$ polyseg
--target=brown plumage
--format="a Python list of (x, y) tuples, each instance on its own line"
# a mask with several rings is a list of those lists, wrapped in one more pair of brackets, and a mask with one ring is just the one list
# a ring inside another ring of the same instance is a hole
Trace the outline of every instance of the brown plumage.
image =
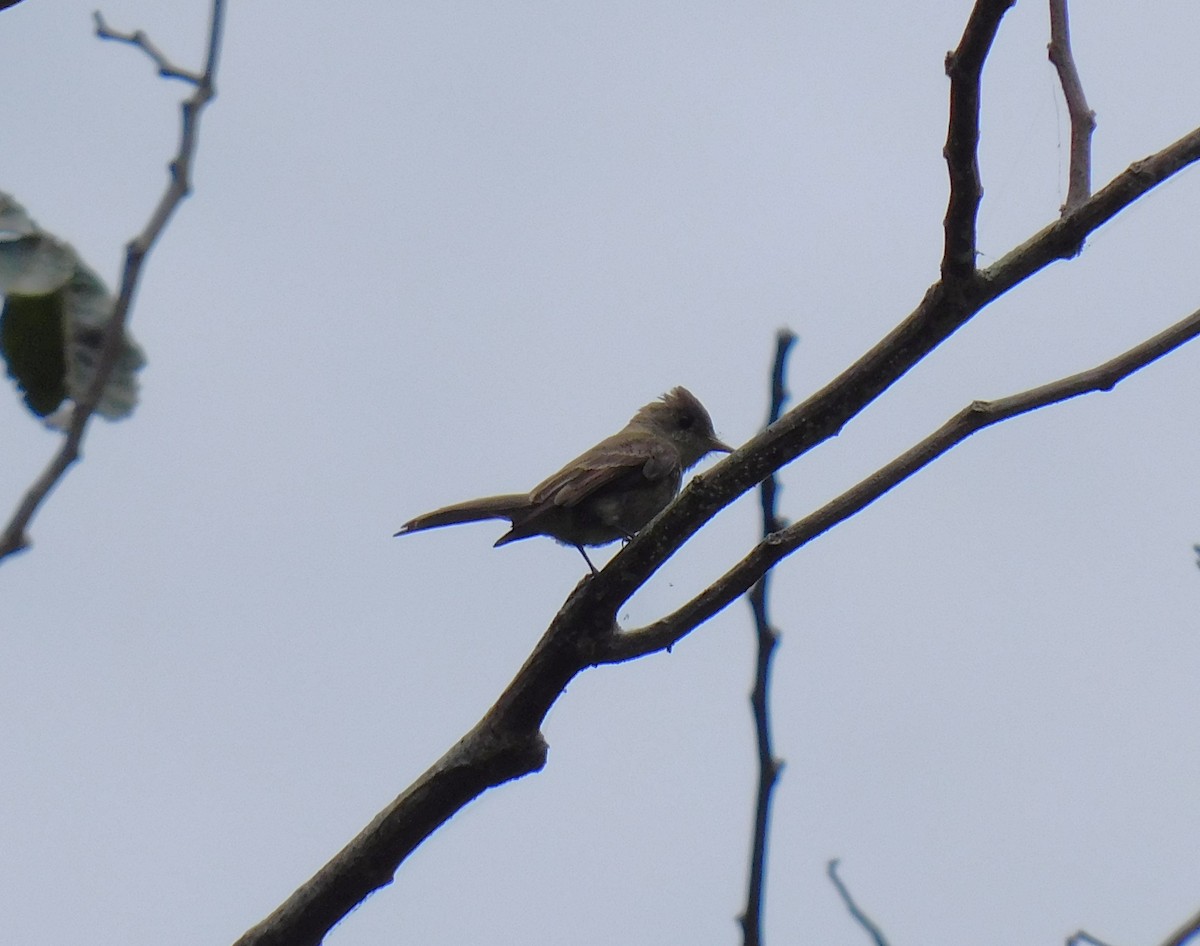
[(499, 495), (454, 504), (417, 517), (404, 524), (395, 536), (442, 526), (489, 519), (507, 519), (512, 528), (496, 542), (496, 546), (537, 535), (546, 535), (579, 549), (592, 572), (596, 572), (583, 547), (632, 537), (670, 503), (680, 489), (683, 473), (711, 451), (728, 452), (732, 449), (716, 438), (708, 411), (684, 387), (676, 387), (662, 398), (640, 409), (622, 430), (589, 449), (526, 494)]

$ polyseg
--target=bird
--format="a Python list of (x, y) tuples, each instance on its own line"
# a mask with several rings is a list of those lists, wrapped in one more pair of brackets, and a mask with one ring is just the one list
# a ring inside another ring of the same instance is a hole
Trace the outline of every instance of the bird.
[(585, 451), (527, 493), (497, 495), (453, 504), (415, 517), (404, 524), (393, 537), (444, 526), (493, 519), (506, 519), (512, 527), (493, 544), (497, 547), (532, 536), (545, 535), (579, 550), (593, 575), (598, 573), (583, 547), (604, 545), (620, 539), (629, 540), (672, 502), (681, 488), (683, 473), (712, 452), (730, 453), (733, 449), (717, 438), (709, 413), (690, 391), (678, 385), (659, 399), (639, 409), (623, 429)]

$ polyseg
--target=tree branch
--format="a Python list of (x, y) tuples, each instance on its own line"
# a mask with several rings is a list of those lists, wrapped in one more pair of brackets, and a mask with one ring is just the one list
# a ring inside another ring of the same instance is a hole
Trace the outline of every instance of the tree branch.
[(538, 732), (510, 737), (489, 721), (494, 710), (487, 717), (383, 811), (362, 832), (276, 910), (237, 940), (236, 946), (317, 946), (329, 930), (373, 891), (389, 884), (400, 863), (433, 831), (486, 789), (542, 768), (547, 749)]
[[(778, 641), (778, 633), (770, 622), (767, 609), (767, 596), (770, 573), (766, 572), (750, 590), (748, 598), (754, 619), (757, 641), (756, 672), (751, 701), (755, 726), (758, 763), (758, 783), (746, 905), (740, 918), (745, 946), (759, 946), (762, 940), (761, 931), (766, 865), (766, 846), (773, 789), (783, 766), (773, 753), (768, 698), (772, 657)], [(767, 427), (779, 419), (788, 396), (785, 385), (787, 356), (796, 338), (791, 331), (783, 329), (777, 335)], [(776, 512), (777, 480), (773, 473), (761, 483), (762, 529), (764, 538), (784, 527)]]
[[(521, 669), (480, 723), (327, 865), (267, 919), (238, 940), (239, 944), (314, 944), (354, 903), (351, 891), (362, 896), (391, 881), (392, 872), (416, 844), (487, 787), (538, 769), (545, 758), (540, 723), (571, 679), (587, 667), (631, 659), (669, 646), (752, 586), (774, 563), (872, 500), (975, 430), (1044, 404), (1013, 405), (1014, 399), (971, 407), (927, 441), (832, 504), (792, 526), (772, 534), (715, 585), (672, 614), (640, 631), (621, 632), (615, 620), (620, 608), (707, 520), (767, 477), (830, 437), (987, 305), (1051, 263), (1077, 254), (1089, 234), (1163, 181), (1200, 158), (1200, 128), (1117, 176), (1109, 185), (983, 271), (974, 269), (975, 219), (979, 193), (974, 153), (978, 137), (978, 78), (1000, 18), (1013, 0), (978, 0), (953, 61), (951, 131), (947, 146), (953, 181), (943, 274), (909, 316), (842, 374), (701, 477), (695, 477), (678, 499), (611, 560), (597, 577), (586, 576), (570, 594)], [(1200, 332), (1200, 314), (1122, 357), (1143, 360), (1075, 392), (1032, 392), (1050, 403), (1089, 390), (1102, 390)], [(350, 884), (340, 884), (337, 872), (348, 862), (359, 865)], [(1156, 354), (1143, 355), (1143, 348), (1160, 347)]]
[(746, 591), (775, 564), (826, 531), (855, 514), (974, 433), (1007, 419), (1091, 392), (1110, 390), (1120, 381), (1200, 334), (1200, 309), (1158, 335), (1099, 366), (1019, 394), (991, 402), (976, 401), (963, 409), (933, 434), (825, 506), (791, 526), (769, 536), (733, 568), (689, 602), (662, 619), (641, 629), (627, 631), (610, 639), (605, 662), (624, 661), (668, 648)]
[[(192, 164), (197, 146), (198, 124), (203, 109), (215, 95), (214, 83), (223, 27), (224, 0), (213, 0), (205, 68), (199, 76), (177, 75), (195, 82), (195, 91), (182, 105), (181, 136), (178, 151), (170, 166), (170, 181), (146, 226), (127, 246), (121, 283), (100, 351), (92, 384), (74, 407), (62, 446), (50, 463), (29, 488), (0, 537), (0, 560), (29, 546), (26, 529), (39, 508), (68, 470), (79, 458), (85, 432), (119, 356), (124, 332), (145, 259), (164, 230), (174, 212), (190, 192)], [(161, 56), (144, 38), (140, 41), (111, 33), (97, 12), (97, 32), (104, 38), (122, 39), (146, 50), (163, 68)], [(143, 35), (140, 30), (131, 37)]]
[(1200, 912), (1198, 912), (1169, 936), (1162, 946), (1183, 946), (1200, 933)]
[(1066, 946), (1081, 946), (1081, 944), (1087, 944), (1087, 946), (1111, 946), (1109, 944), (1092, 936), (1085, 931), (1079, 930), (1066, 939)]
[(836, 890), (853, 918), (871, 937), (876, 946), (890, 946), (882, 931), (857, 904), (837, 873), (837, 869), (840, 862), (836, 858), (829, 861), (827, 867), (827, 873)]
[[(1198, 128), (1154, 155), (1134, 163), (1078, 209), (1052, 223), (952, 292), (940, 281), (929, 288), (919, 306), (871, 350), (823, 388), (702, 476), (696, 476), (674, 503), (624, 547), (584, 591), (576, 608), (615, 614), (627, 599), (708, 520), (768, 475), (839, 433), (845, 424), (991, 302), (1058, 259), (1076, 256), (1086, 236), (1178, 171), (1200, 159), (1200, 132)], [(607, 654), (604, 659), (629, 659), (616, 654)]]
[(946, 55), (945, 70), (951, 81), (948, 132), (944, 152), (950, 178), (950, 193), (944, 222), (945, 242), (941, 269), (942, 281), (948, 284), (971, 277), (976, 269), (976, 231), (978, 211), (983, 193), (979, 175), (978, 158), (981, 74), (984, 63), (997, 33), (1002, 18), (1016, 0), (976, 0), (958, 47)]
[(172, 64), (150, 39), (144, 31), (139, 29), (131, 32), (123, 33), (110, 28), (99, 10), (93, 13), (96, 37), (103, 39), (126, 43), (141, 49), (155, 64), (161, 77), (179, 79), (198, 86), (204, 82), (204, 74), (182, 68)]
[(366, 829), (268, 917), (238, 940), (236, 946), (315, 946), (340, 918), (371, 892), (389, 883), (397, 867), (417, 845), (462, 807), (490, 787), (540, 769), (545, 761), (545, 745), (538, 728), (551, 706), (577, 673), (590, 666), (627, 660), (668, 648), (747, 589), (780, 559), (859, 510), (976, 431), (1020, 414), (1091, 391), (1110, 390), (1117, 382), (1200, 334), (1199, 310), (1171, 328), (1105, 364), (1042, 387), (994, 402), (977, 402), (967, 407), (936, 433), (834, 501), (794, 525), (772, 534), (715, 584), (673, 614), (639, 631), (620, 632), (612, 611), (595, 603), (609, 600), (611, 575), (627, 578), (617, 566), (623, 552), (596, 578), (586, 577), (574, 589), (520, 671), (476, 727), (372, 821)]
[(1091, 138), (1096, 125), (1094, 112), (1088, 107), (1079, 74), (1073, 56), (1070, 39), (1067, 0), (1049, 0), (1051, 41), (1048, 45), (1048, 56), (1057, 71), (1067, 106), (1071, 125), (1068, 194), (1061, 212), (1068, 213), (1083, 203), (1090, 196), (1091, 152)]

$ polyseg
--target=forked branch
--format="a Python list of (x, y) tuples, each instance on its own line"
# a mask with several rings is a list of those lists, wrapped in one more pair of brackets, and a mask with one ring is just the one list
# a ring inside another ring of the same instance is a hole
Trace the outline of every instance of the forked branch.
[(97, 38), (126, 43), (141, 49), (155, 64), (161, 77), (179, 79), (199, 87), (204, 81), (207, 74), (211, 83), (211, 74), (207, 71), (203, 73), (185, 69), (172, 63), (142, 29), (126, 32), (114, 30), (109, 26), (100, 11), (95, 11), (93, 15)]
[(1200, 312), (1099, 368), (999, 402), (971, 405), (938, 432), (823, 509), (770, 536), (712, 586), (676, 612), (640, 630), (621, 632), (615, 618), (625, 603), (707, 520), (774, 472), (826, 440), (994, 300), (1054, 262), (1076, 255), (1090, 234), (1155, 187), (1200, 158), (1200, 128), (1126, 170), (1106, 186), (981, 272), (975, 268), (976, 219), (980, 196), (977, 162), (980, 75), (1000, 21), (1013, 0), (977, 0), (959, 46), (951, 58), (951, 116), (946, 150), (951, 179), (942, 274), (909, 317), (831, 383), (794, 408), (703, 477), (696, 477), (675, 503), (620, 551), (598, 576), (585, 578), (567, 599), (526, 662), (482, 721), (273, 914), (239, 940), (239, 944), (316, 944), (342, 915), (390, 878), (412, 849), (471, 799), (501, 781), (537, 770), (544, 762), (541, 721), (573, 677), (590, 666), (627, 660), (670, 646), (752, 586), (779, 560), (858, 510), (974, 432), (1002, 420), (1092, 390), (1103, 390), (1200, 333)]
[(677, 641), (737, 598), (775, 564), (841, 522), (853, 516), (924, 467), (977, 432), (1002, 421), (1088, 393), (1111, 390), (1120, 381), (1200, 335), (1200, 309), (1154, 337), (1099, 366), (1019, 394), (990, 402), (976, 401), (961, 410), (940, 429), (855, 486), (797, 523), (768, 537), (723, 576), (677, 611), (642, 629), (627, 631), (610, 639), (605, 662), (624, 661), (673, 646)]

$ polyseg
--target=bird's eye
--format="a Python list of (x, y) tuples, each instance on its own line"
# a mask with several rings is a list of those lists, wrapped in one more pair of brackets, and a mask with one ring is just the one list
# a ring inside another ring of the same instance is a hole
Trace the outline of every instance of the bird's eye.
[(681, 430), (689, 430), (694, 426), (695, 418), (689, 414), (683, 414), (678, 419), (678, 425)]

